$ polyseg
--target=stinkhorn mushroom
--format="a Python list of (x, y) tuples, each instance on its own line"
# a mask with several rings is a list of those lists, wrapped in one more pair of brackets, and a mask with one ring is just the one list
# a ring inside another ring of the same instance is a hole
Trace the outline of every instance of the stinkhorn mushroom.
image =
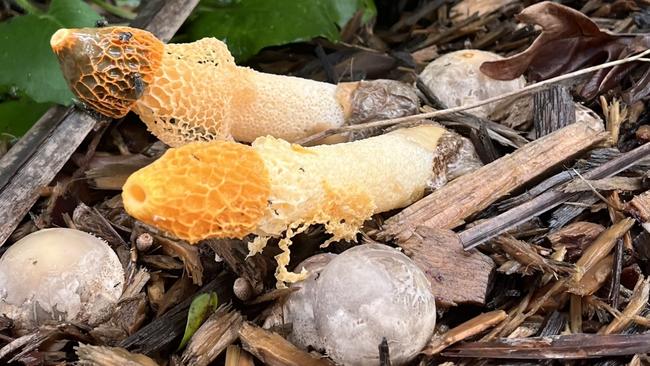
[(225, 44), (216, 38), (204, 38), (190, 43), (166, 44), (147, 31), (129, 27), (116, 26), (101, 28), (60, 29), (51, 38), (51, 47), (58, 58), (65, 79), (77, 98), (91, 108), (104, 115), (114, 118), (124, 117), (129, 111), (135, 112), (155, 136), (168, 145), (176, 147), (189, 142), (219, 139), (232, 139), (242, 142), (251, 142), (258, 137), (269, 135), (292, 142), (324, 130), (374, 119), (389, 118), (418, 113), (419, 101), (414, 88), (394, 80), (380, 80), (332, 84), (298, 77), (265, 73), (237, 65)]
[(123, 187), (123, 201), (126, 211), (133, 217), (192, 243), (209, 238), (243, 238), (251, 234), (257, 235), (250, 248), (251, 254), (259, 252), (268, 238), (286, 234), (279, 245), (285, 251), (277, 256), (278, 266), (276, 273), (278, 280), (292, 282), (305, 276), (288, 272), (285, 267), (289, 261), (289, 245), (292, 236), (313, 224), (323, 224), (332, 237), (325, 245), (334, 240), (355, 240), (360, 228), (373, 214), (407, 206), (423, 196), (427, 188), (436, 188), (446, 182), (450, 167), (457, 169), (474, 169), (481, 165), (469, 140), (437, 125), (419, 125), (352, 142), (305, 147), (270, 136), (257, 138), (251, 146), (231, 141), (196, 142), (168, 150), (159, 159), (131, 175)]
[(50, 320), (74, 322), (95, 326), (107, 319), (122, 294), (124, 283), (124, 274), (122, 266), (116, 254), (104, 240), (82, 231), (64, 228), (50, 228), (31, 233), (10, 246), (0, 259), (0, 314), (4, 314), (13, 320), (19, 330), (28, 330)]

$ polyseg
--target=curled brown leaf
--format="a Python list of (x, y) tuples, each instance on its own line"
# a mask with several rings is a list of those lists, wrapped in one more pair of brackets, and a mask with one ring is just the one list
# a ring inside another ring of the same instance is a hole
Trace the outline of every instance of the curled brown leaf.
[[(650, 35), (645, 34), (633, 35), (619, 35), (602, 30), (588, 17), (579, 11), (563, 5), (548, 1), (544, 1), (525, 8), (516, 18), (521, 22), (541, 27), (542, 31), (532, 44), (524, 51), (502, 60), (483, 63), (480, 70), (487, 75), (497, 80), (510, 80), (527, 73), (528, 81), (540, 81), (592, 66), (625, 58), (650, 48)], [(578, 89), (579, 96), (590, 100), (601, 93), (619, 86), (630, 73), (639, 66), (644, 68), (642, 76), (623, 92), (623, 97), (627, 103), (632, 103), (650, 94), (650, 87), (647, 82), (650, 78), (650, 72), (644, 62), (633, 62), (599, 70), (592, 73)]]

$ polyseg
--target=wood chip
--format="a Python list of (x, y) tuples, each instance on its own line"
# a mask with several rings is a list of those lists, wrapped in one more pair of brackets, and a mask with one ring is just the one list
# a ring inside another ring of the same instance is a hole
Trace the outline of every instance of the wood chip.
[(252, 355), (246, 351), (242, 350), (238, 345), (231, 345), (227, 347), (226, 354), (225, 366), (254, 366), (254, 360)]
[(416, 226), (423, 225), (436, 228), (454, 228), (462, 224), (465, 219), (486, 208), (491, 204), (559, 164), (564, 163), (595, 144), (607, 138), (607, 133), (594, 130), (582, 123), (574, 123), (532, 142), (505, 156), (471, 173), (459, 177), (387, 220), (379, 239), (397, 238), (401, 242), (412, 236)]
[(593, 294), (600, 289), (611, 274), (614, 260), (613, 255), (608, 255), (587, 271), (578, 283), (574, 283), (570, 285), (567, 291), (577, 295), (584, 296), (592, 295)]
[(264, 290), (265, 284), (269, 284), (269, 279), (271, 279), (275, 269), (275, 262), (269, 256), (259, 255), (248, 257), (249, 250), (246, 243), (242, 240), (226, 239), (219, 240), (217, 239), (209, 239), (204, 241), (237, 275), (246, 279), (251, 284), (254, 294), (258, 295)]
[(79, 358), (79, 366), (159, 366), (159, 364), (152, 359), (144, 355), (140, 354), (131, 353), (123, 348), (115, 347), (106, 347), (89, 345), (81, 343), (76, 349), (76, 353)]
[(194, 366), (207, 366), (212, 362), (231, 344), (238, 339), (239, 331), (243, 321), (243, 317), (239, 312), (232, 310), (231, 305), (222, 305), (206, 320), (191, 338), (181, 358), (183, 365)]
[(585, 221), (579, 221), (568, 225), (561, 229), (547, 235), (547, 238), (553, 247), (564, 246), (578, 248), (581, 250), (594, 241), (605, 229), (605, 227), (599, 224)]
[(476, 335), (497, 324), (506, 319), (507, 313), (501, 310), (496, 310), (491, 312), (481, 314), (453, 328), (439, 336), (435, 336), (428, 344), (422, 352), (424, 354), (430, 356), (436, 355), (446, 348), (458, 342)]
[(182, 260), (187, 273), (195, 285), (201, 286), (203, 279), (203, 267), (200, 259), (198, 247), (191, 245), (186, 242), (172, 239), (161, 236), (156, 236), (155, 239), (156, 243), (160, 244), (165, 254), (179, 258)]
[(456, 345), (445, 350), (440, 354), (445, 357), (461, 357), (507, 359), (530, 359), (534, 360), (547, 359), (586, 359), (650, 353), (650, 333), (633, 334), (600, 335), (583, 333), (571, 335), (504, 339), (488, 342), (474, 342)]
[(627, 205), (627, 211), (644, 222), (650, 222), (650, 190), (634, 197)]
[(630, 218), (626, 218), (613, 225), (598, 236), (594, 243), (585, 250), (581, 258), (575, 263), (578, 270), (573, 277), (573, 281), (578, 282), (593, 266), (610, 253), (619, 238), (620, 238), (634, 225), (635, 221)]
[(315, 357), (306, 352), (301, 350), (281, 336), (263, 329), (249, 322), (244, 322), (239, 333), (243, 348), (251, 353), (263, 363), (270, 366), (332, 366), (335, 364), (328, 359)]
[(576, 113), (574, 101), (569, 88), (563, 85), (554, 85), (547, 89), (539, 91), (533, 95), (533, 119), (536, 138), (546, 135), (559, 129), (571, 123), (575, 122)]
[(600, 334), (606, 334), (619, 333), (630, 325), (633, 321), (634, 317), (647, 307), (650, 291), (650, 279), (640, 278), (635, 287), (634, 292), (628, 304), (622, 313), (620, 317), (616, 318), (609, 324), (598, 332)]
[(617, 190), (622, 191), (636, 191), (642, 188), (642, 178), (638, 177), (611, 177), (598, 180), (576, 180), (566, 185), (563, 189), (564, 192), (580, 192), (597, 190), (600, 191), (613, 191)]
[(494, 272), (495, 264), (491, 258), (476, 250), (464, 251), (456, 234), (450, 230), (434, 229), (422, 226), (417, 228), (415, 234), (405, 241), (399, 243), (405, 254), (410, 257), (418, 267), (422, 269), (429, 280), (438, 306), (447, 307), (463, 303), (484, 304), (491, 285)]

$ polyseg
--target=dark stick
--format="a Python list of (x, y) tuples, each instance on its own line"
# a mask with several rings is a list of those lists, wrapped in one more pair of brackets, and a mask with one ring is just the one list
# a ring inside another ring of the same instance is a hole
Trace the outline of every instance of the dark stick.
[[(460, 233), (459, 236), (465, 250), (471, 249), (499, 234), (513, 227), (547, 211), (563, 203), (577, 195), (576, 193), (565, 193), (559, 188), (546, 192), (525, 203), (496, 216), (486, 220)], [(632, 166), (650, 154), (650, 143), (647, 143), (635, 149), (621, 155), (588, 172), (583, 175), (585, 179), (602, 179), (616, 174)]]
[(119, 346), (134, 352), (150, 355), (178, 345), (172, 343), (180, 337), (184, 331), (189, 308), (194, 298), (200, 294), (215, 291), (221, 304), (227, 303), (232, 297), (232, 283), (234, 279), (231, 273), (227, 272), (223, 272), (214, 279), (204, 286), (192, 296), (183, 301), (130, 336), (122, 341)]
[[(56, 106), (48, 110), (34, 126), (0, 160), (0, 246), (4, 243), (37, 200), (41, 189), (50, 183), (90, 132), (101, 117), (91, 115), (75, 107), (66, 108), (61, 106)], [(133, 26), (151, 31), (162, 40), (167, 41), (174, 35), (197, 4), (198, 0), (181, 1), (177, 0), (169, 1), (158, 0), (149, 2), (133, 22)]]
[(333, 83), (338, 83), (338, 76), (332, 64), (328, 58), (326, 54), (322, 45), (318, 44), (315, 50), (315, 52), (319, 60), (322, 65), (326, 75), (328, 82)]
[(389, 348), (387, 340), (384, 336), (381, 343), (380, 342), (379, 349), (379, 353), (380, 363), (379, 361), (380, 366), (391, 366)]
[(533, 99), (533, 120), (536, 136), (538, 138), (548, 134), (565, 126), (575, 121), (575, 105), (569, 90), (566, 86), (558, 84), (546, 89), (535, 93)]
[(537, 335), (541, 337), (557, 335), (564, 329), (567, 320), (565, 315), (559, 311), (555, 310), (551, 314), (547, 316), (542, 327)]
[(132, 21), (131, 26), (148, 30), (165, 43), (169, 41), (183, 24), (199, 2), (198, 0), (189, 0), (185, 1), (175, 0), (170, 0), (164, 1), (156, 0), (144, 2), (146, 5), (140, 10), (136, 18)]
[(17, 171), (29, 158), (33, 153), (34, 148), (41, 145), (56, 126), (57, 122), (68, 114), (72, 110), (59, 107), (55, 107), (49, 109), (32, 127), (27, 134), (18, 141), (0, 160), (0, 189), (4, 188), (12, 177), (12, 173)]
[(477, 153), (481, 160), (484, 164), (488, 164), (499, 158), (499, 155), (492, 141), (489, 137), (487, 129), (485, 124), (481, 124), (479, 130), (472, 129), (470, 133), (470, 139), (475, 147)]

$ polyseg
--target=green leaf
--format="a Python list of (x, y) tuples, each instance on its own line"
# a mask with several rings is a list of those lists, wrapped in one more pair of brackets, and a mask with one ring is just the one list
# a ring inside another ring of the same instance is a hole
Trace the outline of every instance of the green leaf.
[(205, 37), (215, 37), (225, 42), (237, 61), (245, 61), (265, 47), (309, 40), (320, 36), (338, 42), (340, 30), (358, 10), (363, 10), (366, 19), (376, 14), (373, 0), (234, 0), (230, 1), (220, 0), (204, 0), (193, 17), (187, 24), (187, 35), (193, 40)]
[(12, 100), (0, 102), (0, 134), (8, 134), (17, 137), (22, 136), (52, 105), (51, 103), (37, 103), (27, 98), (22, 98), (17, 100)]
[[(51, 35), (60, 28), (84, 27), (93, 26), (100, 17), (90, 6), (80, 0), (53, 0), (47, 13), (41, 14), (30, 14), (12, 18), (0, 24), (0, 80), (0, 85), (9, 86), (15, 86), (21, 94), (25, 94), (38, 103), (44, 103), (51, 102), (68, 105), (72, 102), (73, 97), (63, 77), (57, 60), (49, 45)], [(5, 118), (0, 113), (0, 121)]]
[(192, 302), (188, 312), (188, 316), (184, 335), (180, 344), (177, 350), (182, 349), (207, 318), (208, 318), (210, 314), (216, 310), (218, 302), (218, 298), (216, 292), (211, 292), (209, 293), (204, 293), (196, 297)]

